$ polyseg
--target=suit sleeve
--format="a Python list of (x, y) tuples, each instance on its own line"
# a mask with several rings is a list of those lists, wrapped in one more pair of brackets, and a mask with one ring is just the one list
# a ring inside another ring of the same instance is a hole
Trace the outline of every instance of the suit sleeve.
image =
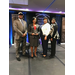
[(25, 33), (27, 36), (27, 22), (26, 25)]
[(18, 29), (17, 22), (15, 20), (13, 24), (14, 28), (15, 32), (16, 32), (21, 36), (24, 34)]
[(38, 28), (38, 35), (40, 35), (40, 25)]
[(58, 28), (57, 23), (55, 27), (54, 28), (53, 26), (54, 30), (52, 37), (53, 38), (56, 33), (56, 32)]
[(28, 33), (31, 35), (32, 34), (31, 29), (31, 25), (29, 25), (28, 29)]

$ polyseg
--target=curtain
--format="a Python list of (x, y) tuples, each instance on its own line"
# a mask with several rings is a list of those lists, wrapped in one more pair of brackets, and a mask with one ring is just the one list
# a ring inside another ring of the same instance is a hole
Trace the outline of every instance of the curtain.
[[(24, 15), (24, 20), (25, 20), (27, 24), (27, 28), (28, 28), (27, 17), (26, 16), (27, 12), (22, 12)], [(26, 42), (29, 42), (28, 36), (28, 32), (27, 35)]]
[(10, 11), (9, 12), (9, 45), (12, 45), (12, 40), (13, 42), (12, 35), (13, 37), (12, 28), (12, 17), (11, 13), (14, 13)]
[(58, 41), (57, 39), (57, 44), (60, 44), (61, 43), (61, 33), (62, 21), (62, 16), (60, 15), (56, 15), (56, 20), (58, 27), (58, 31), (60, 38), (59, 36), (60, 39)]

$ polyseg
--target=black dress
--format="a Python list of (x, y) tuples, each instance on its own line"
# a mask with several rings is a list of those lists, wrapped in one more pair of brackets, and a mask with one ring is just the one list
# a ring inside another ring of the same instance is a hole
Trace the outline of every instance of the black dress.
[[(28, 28), (29, 38), (30, 46), (34, 46), (37, 47), (38, 46), (39, 38), (40, 31), (40, 27), (37, 23), (36, 26), (36, 30), (34, 30), (34, 28), (33, 24), (30, 24)], [(38, 33), (38, 35), (32, 35), (32, 33)]]

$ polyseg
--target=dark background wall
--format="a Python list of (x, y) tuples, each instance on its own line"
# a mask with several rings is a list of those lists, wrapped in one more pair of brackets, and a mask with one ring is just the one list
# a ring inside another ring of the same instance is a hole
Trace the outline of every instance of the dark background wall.
[[(54, 17), (56, 18), (56, 21), (58, 25), (58, 31), (60, 36), (60, 40), (57, 40), (57, 42), (59, 44), (61, 43), (61, 35), (63, 34), (61, 32), (62, 32), (62, 17), (65, 17), (65, 15), (62, 15), (62, 14), (53, 14), (53, 13), (40, 13), (40, 12), (38, 13), (38, 12), (25, 12), (25, 11), (20, 11), (23, 12), (24, 15), (24, 19), (27, 22), (27, 28), (30, 23), (32, 23), (32, 17), (34, 17), (35, 16), (36, 17), (39, 14), (40, 15), (40, 19), (42, 19), (44, 16), (47, 16), (49, 18), (50, 21), (50, 24), (51, 24), (51, 19)], [(12, 45), (13, 44), (13, 27), (12, 27), (12, 14), (18, 14), (19, 11), (13, 11), (13, 10), (9, 10), (9, 45)], [(26, 41), (28, 42), (29, 40), (28, 40), (28, 35), (27, 35), (27, 38)], [(42, 14), (41, 16), (40, 14)], [(38, 22), (39, 24), (41, 24)], [(47, 15), (49, 15), (47, 16)], [(41, 21), (42, 22), (42, 20)], [(49, 16), (49, 17), (48, 16)]]

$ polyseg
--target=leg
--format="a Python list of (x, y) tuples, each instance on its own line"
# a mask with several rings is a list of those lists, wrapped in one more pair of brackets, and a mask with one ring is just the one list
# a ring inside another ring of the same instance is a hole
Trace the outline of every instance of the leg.
[(23, 55), (25, 55), (26, 45), (26, 37), (25, 37), (21, 40), (23, 41), (22, 44)]
[(42, 47), (43, 51), (42, 56), (44, 52), (44, 36), (42, 34), (41, 38), (42, 42)]
[[(42, 41), (42, 48), (44, 51), (43, 42), (43, 38)], [(42, 55), (44, 52), (43, 50)]]
[(43, 54), (44, 58), (47, 54), (47, 48), (48, 44), (47, 40), (43, 40), (43, 48), (44, 46)]
[[(43, 34), (41, 37), (42, 45), (42, 50), (43, 48)], [(42, 53), (43, 55), (43, 52)]]
[[(41, 36), (42, 45), (42, 49), (43, 47), (43, 38)], [(42, 54), (43, 54), (43, 53), (42, 52)]]
[(54, 39), (54, 45), (53, 52), (54, 50), (53, 55), (54, 56), (55, 56), (56, 50), (56, 39)]
[(19, 53), (20, 41), (21, 40), (16, 40), (16, 59), (19, 61), (21, 61)]
[(53, 41), (51, 43), (51, 56), (54, 57), (55, 55), (56, 46), (56, 42), (54, 38)]
[(33, 57), (33, 47), (29, 47), (31, 48), (31, 57)]
[(37, 56), (36, 54), (37, 48), (36, 46), (34, 50), (36, 51), (34, 51), (34, 55)]
[(53, 56), (53, 47), (54, 49), (53, 45), (54, 47), (53, 42), (55, 40), (51, 41), (51, 56)]
[(18, 40), (16, 40), (16, 58), (19, 58), (20, 57), (19, 53), (20, 41)]

